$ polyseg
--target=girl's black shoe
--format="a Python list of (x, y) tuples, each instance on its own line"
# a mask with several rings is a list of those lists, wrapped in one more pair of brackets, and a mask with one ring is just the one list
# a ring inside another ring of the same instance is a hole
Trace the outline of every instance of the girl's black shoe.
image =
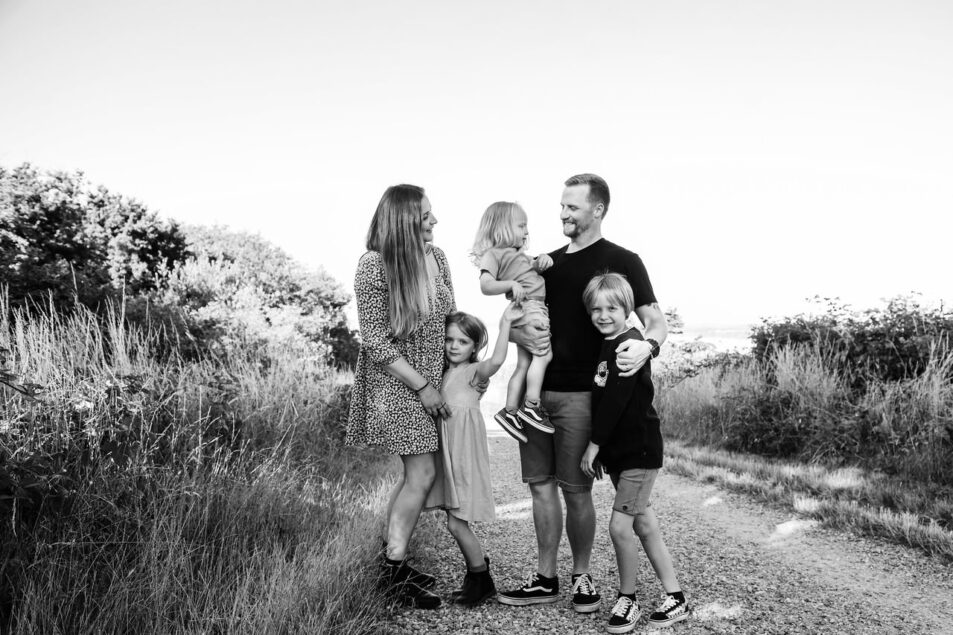
[(495, 595), (496, 591), (489, 569), (489, 558), (483, 557), (487, 568), (483, 571), (477, 572), (467, 569), (461, 589), (454, 591), (451, 595), (451, 601), (456, 604), (469, 607), (475, 606)]

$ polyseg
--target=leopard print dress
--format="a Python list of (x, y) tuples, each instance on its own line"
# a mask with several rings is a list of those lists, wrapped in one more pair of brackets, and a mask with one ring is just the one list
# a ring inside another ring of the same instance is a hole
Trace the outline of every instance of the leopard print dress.
[(456, 309), (449, 267), (446, 257), (436, 246), (432, 250), (439, 273), (432, 279), (434, 291), (430, 299), (430, 315), (409, 338), (402, 340), (395, 339), (391, 328), (388, 305), (388, 291), (381, 253), (373, 251), (366, 252), (359, 261), (354, 284), (360, 332), (362, 341), (356, 367), (347, 427), (346, 444), (351, 445), (366, 445), (381, 446), (386, 452), (404, 456), (438, 451), (437, 427), (434, 419), (426, 413), (416, 393), (401, 381), (386, 372), (385, 367), (401, 356), (436, 388), (440, 389), (444, 362), (445, 318)]

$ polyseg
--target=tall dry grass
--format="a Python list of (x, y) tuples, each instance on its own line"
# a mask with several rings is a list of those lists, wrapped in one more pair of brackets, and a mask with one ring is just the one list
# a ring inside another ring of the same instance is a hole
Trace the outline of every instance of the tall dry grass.
[(153, 335), (124, 326), (120, 309), (104, 322), (81, 308), (64, 317), (51, 312), (12, 312), (0, 302), (0, 607), (4, 631), (12, 633), (327, 632), (369, 632), (379, 626), (384, 615), (370, 590), (379, 519), (389, 485), (381, 459), (343, 447), (343, 425), (348, 379), (317, 360), (299, 357), (294, 350), (271, 350), (269, 354), (187, 363), (174, 357), (158, 360), (152, 353)]
[(948, 469), (953, 462), (953, 354), (946, 349), (936, 349), (920, 375), (892, 382), (867, 378), (859, 392), (851, 374), (864, 370), (840, 368), (824, 348), (815, 343), (774, 350), (762, 364), (750, 357), (736, 364), (710, 367), (660, 390), (658, 403), (668, 434), (685, 441), (733, 450), (802, 460), (858, 464), (908, 479), (953, 486), (953, 473)]

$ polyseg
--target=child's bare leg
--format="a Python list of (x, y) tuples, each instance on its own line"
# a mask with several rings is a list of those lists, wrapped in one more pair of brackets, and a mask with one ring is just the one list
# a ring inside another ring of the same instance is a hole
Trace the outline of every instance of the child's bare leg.
[(635, 593), (636, 580), (638, 563), (638, 543), (633, 528), (635, 519), (631, 516), (618, 511), (613, 510), (610, 520), (609, 527), (610, 534), (615, 550), (619, 574), (619, 593), (630, 595)]
[(517, 345), (517, 365), (509, 380), (508, 384), (506, 402), (505, 408), (509, 411), (514, 412), (522, 406), (522, 402), (524, 387), (526, 381), (527, 373), (531, 365), (533, 355), (528, 351)]
[(478, 539), (472, 531), (468, 522), (454, 516), (448, 512), (447, 515), (447, 525), (450, 532), (461, 550), (470, 569), (482, 569), (485, 565), (483, 549)]
[(531, 357), (526, 377), (526, 394), (525, 399), (535, 404), (539, 402), (541, 398), (541, 392), (546, 370), (548, 365), (552, 359), (552, 354), (550, 350), (546, 355), (540, 356), (533, 356), (527, 352)]
[(670, 554), (661, 536), (658, 520), (652, 508), (648, 506), (643, 513), (636, 515), (633, 525), (634, 531), (639, 538), (647, 557), (652, 565), (666, 593), (673, 593), (681, 590)]

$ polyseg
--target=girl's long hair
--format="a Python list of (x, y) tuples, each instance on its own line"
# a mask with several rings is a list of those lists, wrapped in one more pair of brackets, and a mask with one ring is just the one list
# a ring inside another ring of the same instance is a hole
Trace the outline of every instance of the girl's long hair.
[(488, 207), (482, 216), (471, 252), (471, 258), (474, 264), (478, 266), (485, 252), (492, 248), (508, 247), (523, 248), (522, 236), (516, 236), (516, 216), (521, 213), (525, 216), (525, 212), (521, 206), (514, 202), (495, 202)]
[(430, 286), (426, 263), (425, 245), (421, 229), (421, 204), (425, 195), (423, 187), (403, 184), (387, 188), (378, 205), (368, 230), (366, 248), (381, 253), (389, 294), (389, 314), (394, 335), (399, 339), (406, 339), (415, 331), (418, 325), (428, 317), (430, 310)]

